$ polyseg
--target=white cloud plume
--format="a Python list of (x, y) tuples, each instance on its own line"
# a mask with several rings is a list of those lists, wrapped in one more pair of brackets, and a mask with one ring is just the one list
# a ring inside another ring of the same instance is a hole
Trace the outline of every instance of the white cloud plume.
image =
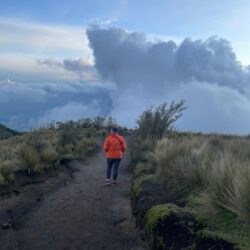
[(125, 30), (112, 28), (106, 29), (93, 27), (87, 33), (95, 59), (95, 66), (102, 78), (116, 83), (118, 89), (112, 93), (114, 108), (112, 112), (124, 124), (131, 125), (137, 116), (146, 106), (174, 99), (182, 99), (187, 100), (188, 110), (179, 124), (179, 128), (186, 130), (203, 131), (208, 132), (249, 133), (248, 125), (250, 121), (250, 105), (249, 94), (250, 73), (249, 68), (244, 67), (237, 61), (236, 56), (229, 42), (224, 39), (213, 37), (203, 41), (187, 39), (177, 45), (174, 41), (150, 42), (144, 34), (126, 32)]

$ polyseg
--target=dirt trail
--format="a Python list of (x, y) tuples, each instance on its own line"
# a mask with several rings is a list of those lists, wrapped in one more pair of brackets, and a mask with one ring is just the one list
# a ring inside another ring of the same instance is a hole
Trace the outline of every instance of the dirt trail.
[(40, 203), (36, 207), (20, 218), (16, 229), (7, 230), (0, 238), (0, 249), (21, 250), (81, 250), (141, 250), (145, 249), (135, 225), (131, 214), (129, 193), (130, 179), (130, 174), (126, 167), (129, 162), (127, 154), (121, 164), (120, 170), (119, 183), (118, 187), (104, 187), (106, 163), (103, 152), (100, 151), (84, 162), (75, 161), (71, 162), (71, 166), (79, 170), (75, 174), (75, 178), (66, 185), (61, 187), (46, 195)]

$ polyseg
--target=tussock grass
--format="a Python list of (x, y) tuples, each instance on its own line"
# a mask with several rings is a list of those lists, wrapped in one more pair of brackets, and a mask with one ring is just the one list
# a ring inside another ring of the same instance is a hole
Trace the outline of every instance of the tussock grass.
[(36, 149), (31, 146), (26, 145), (22, 148), (21, 153), (21, 158), (23, 161), (23, 162), (27, 168), (37, 168), (36, 166), (39, 164), (40, 158), (38, 153)]
[(48, 147), (42, 150), (41, 154), (40, 155), (41, 161), (45, 163), (53, 164), (57, 161), (58, 157), (58, 152), (54, 149), (56, 148), (54, 148), (50, 146), (51, 147)]
[(173, 189), (177, 192), (181, 192), (186, 199), (192, 195), (196, 195), (196, 202), (203, 210), (212, 215), (220, 212), (224, 210), (232, 213), (239, 218), (250, 222), (250, 159), (249, 154), (250, 150), (250, 139), (236, 137), (226, 138), (221, 138), (218, 136), (205, 137), (207, 136), (194, 136), (192, 137), (184, 137), (176, 139), (170, 139), (164, 138), (158, 141), (154, 149), (148, 156), (148, 160), (157, 167), (160, 178), (165, 182), (167, 186)]
[(11, 183), (14, 179), (13, 170), (15, 167), (14, 162), (13, 162), (10, 160), (6, 160), (2, 162), (1, 161), (0, 168), (0, 176), (1, 176), (0, 180), (0, 184), (4, 185), (5, 184)]

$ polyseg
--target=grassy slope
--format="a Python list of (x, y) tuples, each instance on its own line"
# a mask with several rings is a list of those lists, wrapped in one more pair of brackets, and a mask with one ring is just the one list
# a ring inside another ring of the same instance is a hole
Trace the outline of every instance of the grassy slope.
[(61, 124), (58, 128), (41, 129), (20, 135), (14, 136), (8, 139), (0, 141), (0, 185), (8, 185), (14, 181), (14, 172), (20, 170), (27, 170), (27, 174), (40, 174), (49, 169), (57, 168), (62, 160), (79, 159), (83, 159), (96, 148), (98, 138), (100, 138), (106, 135), (106, 129), (99, 127), (94, 123), (84, 124), (80, 122), (70, 122), (65, 124)]
[[(134, 207), (134, 211), (137, 215), (146, 218), (142, 223), (149, 223), (151, 230), (153, 224), (164, 219), (162, 216), (166, 208), (159, 209), (160, 213), (151, 218), (152, 210), (148, 214), (144, 213), (140, 213), (140, 201), (147, 199), (152, 201), (148, 208), (162, 203), (162, 198), (165, 194), (169, 194), (165, 200), (171, 200), (171, 203), (180, 204), (184, 204), (183, 213), (189, 212), (200, 224), (205, 226), (203, 229), (196, 232), (197, 237), (220, 238), (237, 245), (242, 249), (250, 249), (250, 236), (249, 231), (250, 225), (248, 219), (249, 208), (248, 197), (246, 190), (248, 190), (248, 178), (242, 177), (242, 173), (247, 176), (250, 156), (249, 152), (250, 144), (249, 138), (245, 138), (213, 135), (198, 135), (182, 134), (171, 140), (161, 142), (154, 148), (152, 153), (144, 150), (147, 146), (139, 143), (136, 150), (143, 162), (138, 165), (135, 170), (131, 190), (132, 200), (136, 200)], [(161, 197), (157, 198), (152, 191), (156, 184), (161, 186)], [(153, 146), (148, 142), (148, 149)], [(230, 187), (234, 186), (236, 191)], [(144, 207), (148, 205), (145, 202)]]

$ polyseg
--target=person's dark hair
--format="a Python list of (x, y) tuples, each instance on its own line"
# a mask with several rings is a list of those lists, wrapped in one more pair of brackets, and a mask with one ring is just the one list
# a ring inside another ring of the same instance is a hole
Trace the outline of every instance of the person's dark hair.
[(119, 132), (118, 131), (117, 127), (112, 127), (111, 130), (111, 132), (115, 133)]

